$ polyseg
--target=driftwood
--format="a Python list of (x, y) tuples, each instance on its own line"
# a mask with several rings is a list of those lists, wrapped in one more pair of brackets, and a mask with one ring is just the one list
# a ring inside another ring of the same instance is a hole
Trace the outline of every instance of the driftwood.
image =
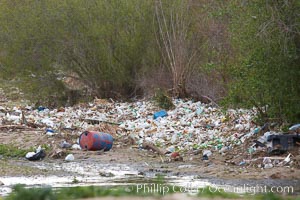
[(156, 152), (160, 155), (165, 155), (165, 152), (163, 151), (159, 148), (150, 143), (146, 142), (145, 141), (142, 145), (143, 148), (149, 150), (149, 149), (153, 151), (154, 152)]

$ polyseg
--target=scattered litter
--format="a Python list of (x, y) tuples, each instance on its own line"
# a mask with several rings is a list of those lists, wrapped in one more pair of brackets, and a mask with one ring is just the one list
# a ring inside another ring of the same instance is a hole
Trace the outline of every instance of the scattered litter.
[(291, 159), (290, 158), (291, 154), (289, 154), (284, 160), (284, 162), (288, 163), (288, 161), (289, 163)]
[(51, 136), (55, 135), (55, 134), (54, 130), (50, 129), (46, 129), (46, 134), (47, 136)]
[(203, 161), (208, 160), (209, 160), (209, 158), (212, 154), (213, 153), (209, 150), (203, 150), (202, 155), (203, 153), (202, 159)]
[(175, 147), (173, 146), (171, 146), (166, 149), (166, 153), (171, 153), (175, 152)]
[(263, 160), (263, 164), (270, 164), (272, 162), (270, 158), (268, 157), (264, 157)]
[(114, 177), (115, 175), (113, 173), (109, 172), (99, 172), (99, 175), (103, 177)]
[(39, 111), (43, 111), (47, 108), (46, 107), (40, 106), (36, 109)]
[(73, 154), (68, 154), (65, 159), (65, 161), (70, 161), (68, 162), (73, 161), (75, 160), (75, 158)]
[(292, 155), (290, 154), (288, 154), (288, 155), (282, 162), (278, 163), (278, 166), (284, 166), (290, 162), (291, 160), (290, 156)]
[(265, 164), (264, 167), (266, 169), (273, 168), (273, 164), (269, 163), (267, 164)]
[(171, 161), (183, 161), (183, 159), (180, 155), (179, 152), (173, 152), (170, 157), (171, 157)]
[(204, 150), (203, 153), (203, 157), (205, 154), (208, 158), (209, 157), (212, 155), (212, 152), (209, 150)]
[(71, 144), (65, 141), (64, 140), (61, 144), (60, 142), (60, 147), (63, 148), (70, 148), (73, 146)]
[(203, 155), (202, 159), (203, 161), (208, 160), (208, 156), (207, 155)]
[(45, 158), (46, 154), (44, 150), (45, 149), (40, 148), (42, 147), (40, 145), (36, 150), (36, 152), (28, 152), (25, 157), (29, 160), (32, 161), (43, 160), (41, 159)]
[[(85, 104), (79, 104), (72, 107), (64, 107), (56, 109), (51, 109), (41, 106), (36, 109), (31, 106), (9, 108), (0, 106), (0, 129), (24, 129), (41, 131), (46, 130), (46, 135), (54, 137), (62, 137), (70, 143), (64, 142), (60, 144), (60, 148), (67, 148), (89, 150), (102, 150), (107, 151), (111, 149), (115, 138), (117, 147), (124, 143), (134, 145), (139, 149), (147, 149), (159, 154), (160, 156), (169, 158), (173, 153), (180, 152), (180, 156), (202, 153), (202, 160), (213, 160), (212, 154), (220, 153), (225, 156), (243, 149), (239, 160), (229, 161), (234, 158), (226, 159), (226, 162), (238, 165), (241, 161), (245, 161), (247, 165), (253, 163), (257, 166), (270, 167), (289, 165), (300, 162), (295, 160), (295, 156), (270, 158), (263, 163), (264, 157), (271, 156), (267, 154), (285, 153), (300, 145), (299, 130), (300, 124), (295, 124), (289, 128), (289, 134), (277, 133), (274, 128), (275, 124), (267, 123), (261, 127), (254, 124), (253, 120), (257, 113), (257, 109), (229, 109), (225, 110), (212, 103), (206, 104), (189, 100), (173, 99), (174, 108), (167, 111), (158, 109), (154, 102), (149, 101), (127, 102), (117, 102), (97, 99), (93, 102)], [(38, 152), (29, 152), (26, 158), (34, 158)], [(71, 139), (80, 135), (77, 144), (71, 143)], [(52, 155), (63, 155), (61, 149)], [(108, 131), (107, 126), (114, 128)], [(263, 156), (258, 160), (257, 155)], [(265, 155), (259, 154), (265, 151)]]
[(243, 166), (247, 164), (246, 163), (245, 161), (241, 161), (239, 164), (239, 166)]
[(291, 131), (295, 131), (296, 132), (300, 130), (300, 124), (297, 124), (292, 126), (288, 129)]
[(81, 148), (79, 144), (73, 144), (71, 148), (74, 150), (81, 150)]
[(162, 118), (168, 116), (168, 114), (165, 110), (161, 110), (161, 111), (154, 113), (153, 119), (156, 119), (160, 117)]

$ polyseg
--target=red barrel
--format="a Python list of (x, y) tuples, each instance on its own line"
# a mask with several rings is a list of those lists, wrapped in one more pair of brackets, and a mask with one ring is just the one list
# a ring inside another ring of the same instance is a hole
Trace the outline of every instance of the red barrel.
[(80, 135), (79, 140), (80, 147), (85, 150), (95, 151), (100, 150), (108, 151), (112, 148), (113, 142), (113, 137), (109, 134), (100, 132), (90, 131), (85, 131)]

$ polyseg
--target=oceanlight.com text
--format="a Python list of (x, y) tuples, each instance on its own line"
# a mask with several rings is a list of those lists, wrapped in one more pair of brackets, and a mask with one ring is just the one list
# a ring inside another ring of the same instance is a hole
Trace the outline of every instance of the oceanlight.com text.
[(182, 193), (196, 193), (200, 195), (205, 192), (216, 193), (224, 192), (233, 193), (240, 193), (238, 194), (246, 193), (251, 194), (268, 193), (289, 194), (293, 194), (294, 190), (293, 186), (274, 186), (270, 187), (265, 185), (252, 185), (244, 184), (239, 186), (221, 185), (223, 186), (214, 185), (202, 186), (204, 185), (199, 186), (195, 184), (190, 183), (185, 185), (186, 186), (181, 186), (162, 184), (153, 183), (151, 184), (138, 184), (133, 188), (137, 193), (150, 194), (156, 194), (154, 193), (165, 195), (169, 193), (175, 193), (173, 192)]

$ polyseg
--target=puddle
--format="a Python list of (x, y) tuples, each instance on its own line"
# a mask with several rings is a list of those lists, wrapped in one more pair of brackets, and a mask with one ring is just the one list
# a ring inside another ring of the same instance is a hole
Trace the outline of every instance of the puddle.
[[(143, 168), (143, 166), (130, 166), (123, 164), (109, 164), (95, 163), (95, 161), (84, 161), (80, 162), (44, 163), (34, 162), (30, 163), (31, 166), (44, 170), (48, 170), (51, 172), (63, 172), (58, 175), (36, 176), (4, 177), (0, 177), (1, 182), (3, 182), (5, 186), (0, 186), (0, 196), (6, 195), (11, 192), (12, 186), (16, 184), (24, 184), (30, 187), (43, 187), (48, 186), (56, 188), (63, 187), (86, 186), (92, 185), (99, 186), (113, 186), (147, 184), (158, 183), (154, 173), (144, 173), (143, 175), (139, 175), (139, 169)], [(242, 193), (248, 192), (243, 190), (243, 188), (254, 187), (290, 186), (293, 187), (293, 194), (300, 194), (300, 180), (290, 181), (292, 180), (274, 180), (270, 179), (260, 180), (232, 180), (200, 178), (194, 178), (198, 176), (174, 176), (167, 173), (164, 178), (165, 184), (187, 188), (189, 192), (195, 192), (197, 189), (205, 187), (214, 187), (226, 189), (240, 188), (241, 189), (235, 192)], [(104, 177), (103, 174), (108, 174), (108, 177)], [(100, 174), (101, 171), (102, 177)]]

